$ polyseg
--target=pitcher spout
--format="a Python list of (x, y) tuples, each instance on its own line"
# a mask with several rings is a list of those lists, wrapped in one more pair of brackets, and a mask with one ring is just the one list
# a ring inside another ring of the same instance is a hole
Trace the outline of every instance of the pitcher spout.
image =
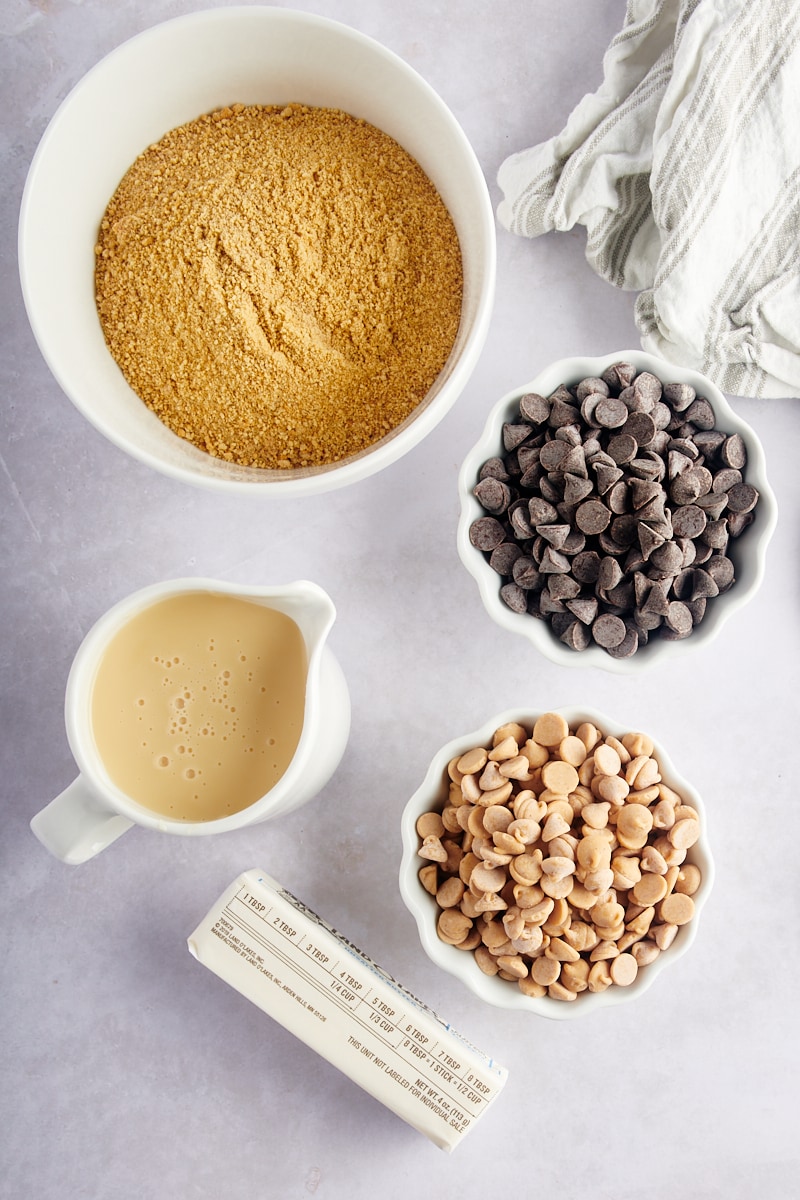
[(310, 670), (313, 662), (318, 659), (336, 618), (336, 610), (332, 600), (322, 587), (308, 580), (299, 580), (288, 585), (271, 599), (271, 604), (293, 620), (299, 628), (305, 642)]

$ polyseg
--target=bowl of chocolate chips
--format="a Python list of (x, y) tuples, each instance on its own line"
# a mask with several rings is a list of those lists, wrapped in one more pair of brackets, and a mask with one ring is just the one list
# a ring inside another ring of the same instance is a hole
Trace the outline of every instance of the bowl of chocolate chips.
[(734, 411), (717, 387), (698, 372), (669, 364), (641, 351), (621, 351), (601, 357), (561, 359), (498, 401), (489, 414), (482, 436), (466, 457), (459, 475), (461, 503), (457, 551), (477, 583), (487, 612), (502, 627), (526, 637), (543, 655), (561, 665), (590, 666), (624, 674), (666, 659), (680, 642), (698, 648), (716, 636), (730, 617), (753, 597), (763, 579), (766, 551), (777, 521), (777, 503), (766, 478), (765, 455), (756, 434)]

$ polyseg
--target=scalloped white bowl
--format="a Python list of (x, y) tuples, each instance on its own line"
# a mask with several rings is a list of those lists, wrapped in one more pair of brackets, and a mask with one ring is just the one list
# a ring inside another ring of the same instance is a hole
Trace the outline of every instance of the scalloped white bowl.
[[(519, 1010), (554, 1019), (571, 1019), (585, 1016), (601, 1008), (632, 1001), (647, 991), (666, 970), (686, 953), (697, 936), (701, 915), (714, 881), (714, 864), (709, 846), (705, 805), (695, 788), (677, 772), (667, 751), (650, 733), (663, 780), (697, 810), (701, 824), (701, 838), (687, 853), (687, 862), (695, 863), (701, 871), (702, 883), (693, 897), (695, 905), (693, 920), (680, 928), (672, 945), (648, 966), (641, 968), (634, 983), (627, 987), (613, 985), (601, 993), (584, 992), (571, 1002), (525, 996), (513, 982), (483, 974), (470, 951), (463, 951), (440, 940), (436, 931), (438, 905), (418, 880), (419, 869), (426, 864), (417, 854), (420, 841), (415, 827), (418, 817), (428, 811), (441, 809), (448, 792), (447, 766), (452, 758), (475, 746), (490, 745), (493, 733), (500, 725), (514, 720), (530, 727), (544, 710), (524, 710), (517, 708), (494, 715), (476, 730), (453, 739), (436, 752), (422, 784), (407, 803), (401, 819), (402, 853), (399, 880), (403, 900), (416, 922), (422, 946), (429, 958), (488, 1004), (502, 1008)], [(573, 728), (582, 721), (591, 721), (605, 734), (620, 737), (630, 730), (603, 713), (587, 708), (562, 708), (551, 710), (561, 713)]]
[[(37, 343), (56, 380), (79, 411), (110, 441), (150, 467), (188, 483), (238, 494), (284, 497), (324, 492), (358, 481), (393, 463), (423, 439), (453, 405), (474, 368), (486, 336), (494, 297), (496, 252), (494, 216), (486, 182), (469, 141), (444, 101), (414, 69), (378, 42), (343, 24), (310, 14), (256, 5), (199, 11), (155, 25), (110, 52), (77, 83), (48, 124), (30, 167), (20, 208), (19, 265), (25, 305)], [(205, 113), (234, 102), (270, 105), (292, 101), (342, 109), (375, 125), (394, 138), (418, 161), (441, 195), (453, 219), (461, 246), (464, 279), (461, 323), (451, 355), (425, 398), (400, 426), (367, 450), (331, 465), (282, 471), (243, 467), (212, 457), (171, 431), (135, 396), (106, 346), (96, 309), (94, 289), (94, 248), (101, 219), (122, 176), (140, 153), (170, 130)]]
[[(777, 522), (777, 501), (767, 480), (764, 450), (755, 432), (733, 410), (721, 391), (706, 377), (691, 369), (675, 366), (642, 351), (627, 350), (596, 357), (572, 357), (554, 362), (532, 380), (506, 394), (489, 412), (481, 438), (468, 453), (459, 472), (460, 517), (457, 534), (457, 549), (463, 564), (476, 581), (485, 610), (499, 626), (528, 640), (543, 655), (560, 666), (593, 667), (620, 674), (630, 674), (706, 645), (719, 634), (730, 617), (751, 600), (762, 583), (767, 549)], [(597, 377), (615, 362), (626, 361), (655, 374), (661, 381), (688, 383), (709, 400), (715, 410), (718, 428), (728, 433), (740, 433), (749, 455), (744, 478), (760, 491), (755, 521), (741, 536), (730, 541), (727, 553), (735, 565), (736, 577), (733, 586), (709, 603), (703, 620), (686, 639), (673, 642), (654, 636), (630, 658), (614, 658), (597, 645), (580, 652), (561, 644), (547, 622), (527, 614), (513, 613), (500, 598), (501, 577), (491, 568), (484, 554), (470, 543), (469, 530), (473, 521), (487, 514), (471, 491), (478, 482), (480, 468), (487, 459), (503, 453), (502, 425), (518, 413), (518, 400), (529, 391), (548, 396), (562, 383), (572, 385), (587, 377)]]

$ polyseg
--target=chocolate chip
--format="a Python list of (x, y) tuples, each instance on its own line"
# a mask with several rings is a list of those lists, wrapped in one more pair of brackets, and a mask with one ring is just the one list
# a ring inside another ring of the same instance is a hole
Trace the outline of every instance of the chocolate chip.
[(585, 535), (597, 535), (607, 528), (611, 517), (610, 511), (601, 501), (589, 499), (581, 503), (576, 511), (575, 518), (577, 526)]
[(582, 596), (566, 600), (565, 605), (583, 625), (591, 625), (594, 621), (597, 615), (599, 603), (597, 597), (591, 596)]
[(527, 610), (527, 595), (525, 591), (515, 583), (507, 583), (500, 588), (500, 597), (510, 610), (518, 614), (524, 614)]
[(634, 585), (632, 580), (625, 579), (606, 591), (603, 595), (606, 602), (622, 615), (626, 615), (632, 610), (634, 602)]
[(499, 544), (505, 540), (505, 531), (503, 525), (493, 517), (484, 517), (474, 521), (470, 527), (469, 535), (472, 545), (483, 552), (489, 552), (495, 549)]
[(509, 475), (502, 458), (498, 457), (492, 457), (483, 464), (479, 473), (479, 480), (481, 481), (487, 478), (495, 478), (504, 481), (508, 481)]
[(660, 380), (650, 372), (644, 371), (635, 376), (633, 383), (634, 391), (637, 396), (651, 400), (654, 405), (660, 400), (663, 393), (663, 386)]
[(659, 482), (634, 478), (630, 480), (628, 485), (633, 508), (637, 512), (658, 497), (662, 497), (662, 509), (665, 495), (663, 487)]
[(559, 636), (561, 641), (572, 649), (579, 651), (584, 650), (589, 646), (591, 639), (589, 630), (578, 620), (573, 620)]
[(623, 576), (622, 569), (617, 558), (607, 555), (600, 561), (597, 579), (597, 588), (600, 593), (605, 592), (614, 587), (620, 582)]
[(674, 480), (692, 467), (694, 461), (692, 457), (684, 452), (682, 448), (672, 446), (668, 451), (667, 462), (667, 475), (670, 480)]
[(687, 504), (680, 507), (675, 508), (672, 515), (672, 521), (673, 531), (676, 536), (694, 539), (700, 536), (706, 528), (707, 520), (706, 514), (701, 508), (694, 504)]
[(579, 529), (573, 528), (566, 540), (562, 548), (564, 553), (570, 555), (576, 555), (580, 553), (585, 549), (586, 541), (585, 535)]
[(674, 600), (668, 606), (668, 610), (665, 616), (666, 623), (671, 630), (680, 637), (688, 636), (692, 629), (693, 623), (691, 613), (686, 604), (679, 600)]
[(672, 383), (666, 385), (663, 389), (663, 397), (668, 400), (673, 410), (679, 413), (685, 411), (695, 399), (696, 395), (695, 389), (691, 385), (679, 383)]
[(629, 462), (634, 459), (638, 451), (639, 443), (635, 437), (628, 431), (626, 426), (623, 432), (611, 438), (608, 445), (608, 452), (618, 466)]
[(591, 627), (592, 636), (597, 644), (607, 649), (620, 645), (627, 633), (627, 628), (623, 620), (618, 616), (606, 613), (597, 617)]
[(594, 486), (590, 480), (571, 473), (566, 473), (564, 477), (564, 502), (571, 504), (577, 504), (586, 497), (592, 494)]
[(543, 468), (548, 471), (558, 471), (568, 454), (568, 447), (564, 441), (557, 439), (553, 439), (541, 448), (539, 460)]
[(540, 497), (533, 497), (528, 500), (527, 504), (528, 518), (531, 525), (536, 527), (557, 522), (559, 514), (557, 508), (552, 504)]
[(742, 472), (739, 468), (726, 467), (716, 472), (712, 477), (712, 492), (725, 493), (734, 485), (742, 482)]
[(654, 551), (665, 543), (667, 539), (642, 520), (637, 527), (637, 533), (641, 550), (643, 557), (647, 560)]
[(505, 576), (511, 575), (514, 564), (522, 555), (522, 548), (515, 542), (503, 542), (492, 550), (489, 560), (490, 566), (499, 574)]
[(548, 421), (550, 414), (550, 402), (543, 396), (533, 393), (528, 393), (521, 397), (519, 403), (520, 414), (525, 420), (529, 421), (534, 425), (542, 425)]
[(556, 428), (576, 424), (580, 419), (579, 409), (572, 404), (560, 398), (553, 399), (551, 396), (551, 409), (548, 423), (551, 427)]
[(530, 434), (531, 430), (530, 426), (526, 424), (513, 424), (507, 423), (503, 425), (502, 434), (504, 447), (508, 451), (512, 450), (519, 446)]
[(597, 539), (597, 543), (604, 554), (619, 556), (624, 556), (628, 547), (618, 544), (608, 530), (601, 532)]
[(726, 438), (719, 450), (719, 456), (721, 460), (727, 467), (742, 471), (747, 464), (747, 453), (744, 441), (740, 434), (733, 434)]
[(596, 462), (592, 464), (592, 468), (595, 474), (597, 490), (600, 495), (606, 495), (618, 481), (622, 480), (623, 472), (619, 465), (610, 465), (604, 462)]
[(542, 582), (541, 574), (535, 560), (528, 556), (520, 555), (512, 565), (513, 581), (520, 587), (527, 590), (535, 590)]
[(517, 501), (508, 511), (510, 521), (515, 534), (522, 540), (526, 540), (535, 536), (535, 529), (530, 522), (528, 518), (528, 511), (527, 506), (524, 501)]
[(567, 524), (545, 524), (536, 526), (536, 531), (538, 535), (542, 537), (552, 546), (558, 550), (563, 549), (570, 532), (570, 526)]
[(710, 479), (707, 487), (702, 474), (703, 467), (692, 466), (677, 476), (672, 482), (670, 488), (670, 496), (676, 505), (690, 504), (700, 496), (710, 490)]
[(570, 571), (570, 560), (563, 554), (548, 545), (542, 556), (539, 566), (540, 571), (547, 574), (551, 573), (566, 572)]
[[(653, 439), (656, 432), (656, 425), (651, 415), (644, 412), (635, 412), (630, 414), (623, 427), (621, 436), (630, 436), (639, 447), (646, 447)], [(613, 454), (613, 450), (608, 451)]]
[(740, 536), (745, 530), (753, 522), (754, 516), (752, 511), (737, 513), (732, 511), (727, 519), (729, 533), (734, 538)]
[(633, 364), (622, 362), (618, 362), (605, 370), (600, 378), (611, 388), (618, 390), (622, 390), (631, 384), (636, 376), (636, 369)]
[(595, 412), (598, 405), (609, 393), (591, 393), (584, 397), (581, 403), (581, 415), (586, 425), (590, 427), (599, 428), (599, 425), (595, 417)]
[(638, 648), (640, 640), (637, 631), (633, 625), (626, 628), (626, 632), (624, 637), (620, 643), (614, 646), (605, 647), (608, 653), (612, 658), (627, 658), (632, 656)]
[(704, 457), (710, 458), (715, 456), (726, 439), (726, 435), (720, 431), (712, 428), (708, 430), (701, 430), (695, 435), (694, 440), (696, 446)]
[(572, 600), (579, 596), (581, 589), (581, 585), (569, 574), (558, 574), (548, 576), (547, 588), (552, 598), (562, 601)]
[(527, 489), (535, 489), (539, 483), (544, 473), (543, 469), (538, 461), (534, 462), (525, 470), (520, 479), (520, 486)]
[(654, 580), (646, 598), (640, 607), (645, 613), (661, 616), (666, 616), (669, 610), (669, 580)]
[(659, 453), (665, 448), (669, 441), (669, 435), (665, 432), (669, 429), (673, 415), (668, 405), (658, 401), (651, 414), (656, 430), (650, 446), (658, 446)]
[(709, 546), (717, 550), (725, 550), (729, 539), (728, 524), (725, 519), (719, 519), (708, 522), (701, 536), (703, 541)]
[(573, 561), (572, 570), (574, 577), (584, 584), (594, 584), (598, 579), (601, 561), (601, 556), (594, 550), (588, 550), (577, 553)]
[(719, 587), (711, 574), (701, 568), (697, 568), (693, 570), (691, 596), (692, 600), (702, 597), (708, 598), (713, 597), (719, 594)]
[(505, 482), (493, 477), (487, 477), (480, 481), (473, 490), (473, 493), (485, 510), (492, 515), (497, 515), (507, 510), (511, 500), (511, 490)]
[(643, 521), (659, 527), (667, 521), (665, 509), (666, 496), (662, 488), (658, 485), (658, 489), (647, 502), (635, 508), (635, 516), (638, 521)]
[(617, 545), (627, 549), (632, 546), (637, 537), (638, 518), (631, 514), (623, 514), (614, 518), (611, 524), (610, 530), (612, 538)]
[(575, 390), (576, 397), (580, 402), (588, 395), (592, 393), (597, 393), (607, 396), (610, 390), (606, 381), (597, 377), (587, 377), (578, 384)]
[(756, 506), (759, 496), (757, 489), (749, 484), (742, 482), (733, 486), (728, 491), (728, 506), (732, 513), (737, 514), (749, 513)]
[(622, 401), (609, 396), (602, 398), (594, 410), (594, 419), (602, 428), (615, 429), (624, 425), (629, 416), (627, 407)]
[(661, 578), (668, 579), (674, 577), (683, 566), (684, 553), (676, 541), (670, 541), (655, 549), (650, 556), (649, 562), (654, 578)]
[(651, 458), (641, 457), (637, 457), (628, 464), (628, 469), (631, 474), (639, 478), (649, 480), (656, 480), (662, 478), (665, 472), (662, 464)]
[(719, 518), (727, 506), (728, 500), (728, 496), (726, 492), (713, 492), (697, 497), (695, 504), (702, 509), (708, 519), (714, 521)]
[(734, 581), (734, 565), (731, 560), (723, 555), (714, 555), (707, 562), (705, 568), (706, 572), (715, 582), (720, 593), (726, 591)]
[(710, 430), (714, 428), (716, 419), (714, 411), (710, 403), (704, 397), (697, 397), (683, 414), (686, 421), (690, 422), (699, 430)]

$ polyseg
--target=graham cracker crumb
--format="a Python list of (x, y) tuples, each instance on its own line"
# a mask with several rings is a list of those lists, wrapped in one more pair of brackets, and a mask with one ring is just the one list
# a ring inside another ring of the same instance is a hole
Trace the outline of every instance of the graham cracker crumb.
[(336, 110), (297, 105), (263, 107), (235, 104), (174, 129), (137, 159), (121, 181), (102, 220), (96, 251), (97, 308), (108, 347), (134, 391), (176, 433), (212, 455), (246, 466), (285, 469), (334, 463), (367, 448), (401, 423), (423, 399), (447, 359), (457, 334), (462, 298), (462, 263), (457, 235), (446, 207), (422, 169), (392, 138), (368, 123)]

